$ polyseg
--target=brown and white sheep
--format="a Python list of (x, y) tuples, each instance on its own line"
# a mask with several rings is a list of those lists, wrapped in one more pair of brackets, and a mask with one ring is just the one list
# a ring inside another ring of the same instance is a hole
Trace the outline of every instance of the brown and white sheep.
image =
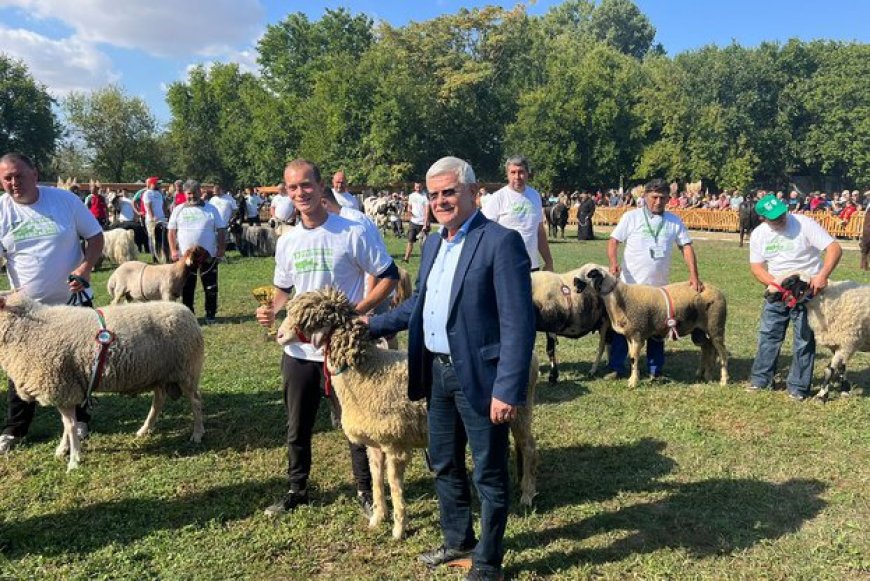
[(137, 261), (126, 262), (118, 267), (112, 274), (107, 283), (107, 289), (113, 305), (125, 302), (158, 300), (173, 301), (180, 297), (187, 277), (198, 270), (210, 257), (208, 252), (200, 246), (194, 246), (186, 251), (183, 257), (174, 263), (163, 265), (150, 265)]
[(589, 373), (595, 375), (604, 350), (607, 332), (610, 326), (601, 297), (592, 288), (578, 289), (575, 281), (580, 269), (561, 274), (545, 271), (532, 272), (532, 297), (536, 315), (536, 330), (547, 333), (546, 351), (550, 362), (549, 383), (556, 383), (559, 375), (555, 336), (571, 338), (580, 338), (594, 331), (599, 331), (599, 345), (596, 358)]
[[(19, 396), (24, 400), (57, 407), (63, 419), (64, 433), (55, 453), (59, 459), (69, 452), (68, 470), (77, 469), (81, 456), (81, 444), (75, 429), (75, 407), (85, 401), (98, 347), (95, 337), (100, 329), (97, 313), (91, 309), (67, 306), (44, 306), (17, 293), (0, 298), (0, 364), (13, 383)], [(154, 393), (151, 409), (137, 436), (143, 436), (151, 432), (168, 395), (175, 398), (183, 394), (190, 400), (194, 422), (192, 441), (199, 442), (204, 432), (199, 382), (204, 356), (204, 343), (202, 333), (194, 315), (185, 307), (176, 303), (160, 302), (102, 308), (106, 327), (115, 336), (108, 349), (108, 357), (96, 391), (133, 395), (149, 391)]]
[[(372, 528), (378, 526), (386, 516), (384, 489), (384, 468), (385, 464), (393, 503), (393, 536), (398, 539), (404, 535), (407, 525), (403, 478), (413, 450), (427, 446), (427, 414), (425, 401), (409, 401), (407, 394), (408, 376), (407, 352), (378, 348), (345, 295), (338, 290), (327, 288), (299, 295), (288, 304), (287, 315), (278, 332), (278, 342), (284, 344), (296, 340), (300, 333), (310, 339), (313, 345), (327, 348), (327, 365), (333, 387), (342, 407), (342, 429), (352, 442), (367, 446), (373, 481), (373, 514), (369, 523)], [(530, 506), (536, 493), (537, 450), (532, 431), (532, 410), (538, 371), (537, 359), (533, 355), (529, 381), (528, 405), (520, 408), (517, 419), (510, 425), (518, 455), (522, 460), (521, 503)]]
[[(817, 296), (809, 298), (809, 276), (794, 274), (782, 278), (779, 285), (793, 296), (797, 304), (795, 308), (806, 308), (809, 324), (813, 331), (816, 343), (828, 348), (833, 354), (826, 369), (820, 391), (816, 397), (823, 401), (827, 399), (832, 388), (847, 392), (846, 365), (854, 352), (870, 352), (870, 285), (864, 285), (851, 281), (832, 282)], [(768, 287), (768, 300), (784, 301), (783, 292), (774, 287)]]
[(665, 337), (669, 335), (667, 295), (673, 304), (673, 318), (676, 323), (675, 332), (681, 337), (691, 334), (693, 342), (701, 347), (702, 354), (697, 376), (711, 382), (717, 355), (720, 363), (720, 384), (725, 385), (728, 381), (728, 355), (725, 345), (725, 329), (727, 314), (727, 304), (724, 294), (715, 287), (706, 284), (703, 292), (697, 293), (687, 282), (671, 284), (661, 288), (647, 285), (627, 284), (612, 275), (606, 267), (594, 264), (588, 264), (579, 269), (576, 279), (580, 286), (591, 285), (602, 297), (612, 328), (626, 337), (631, 363), (630, 387), (635, 387), (639, 379), (639, 367), (641, 348), (649, 337)]

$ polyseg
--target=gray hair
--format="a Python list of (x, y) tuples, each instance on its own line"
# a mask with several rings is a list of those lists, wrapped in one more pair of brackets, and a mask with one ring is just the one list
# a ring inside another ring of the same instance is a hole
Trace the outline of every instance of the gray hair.
[(435, 176), (449, 173), (453, 173), (457, 178), (459, 184), (472, 184), (476, 183), (476, 177), (471, 165), (467, 162), (457, 157), (447, 156), (436, 161), (429, 169), (426, 174), (427, 180)]
[(183, 191), (186, 193), (190, 192), (191, 193), (200, 193), (201, 189), (201, 185), (197, 180), (190, 179), (183, 183)]
[(530, 173), (530, 164), (529, 159), (522, 155), (513, 155), (506, 160), (504, 168), (507, 173), (510, 166), (519, 166), (524, 168), (527, 173)]

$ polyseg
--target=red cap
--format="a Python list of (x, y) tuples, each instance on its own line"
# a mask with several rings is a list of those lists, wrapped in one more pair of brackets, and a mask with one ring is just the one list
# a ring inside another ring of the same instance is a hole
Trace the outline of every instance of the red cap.
[(146, 179), (146, 185), (156, 185), (159, 181), (159, 177), (155, 176), (153, 176)]

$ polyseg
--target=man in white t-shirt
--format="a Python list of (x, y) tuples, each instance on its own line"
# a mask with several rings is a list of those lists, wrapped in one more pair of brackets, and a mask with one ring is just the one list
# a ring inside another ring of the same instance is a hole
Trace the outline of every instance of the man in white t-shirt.
[(295, 209), (286, 191), (284, 183), (278, 185), (278, 192), (272, 199), (270, 203), (270, 218), (279, 222), (287, 224), (292, 223), (295, 217)]
[[(763, 221), (750, 235), (750, 268), (753, 275), (765, 288), (779, 277), (795, 273), (804, 273), (811, 276), (810, 292), (814, 295), (823, 291), (842, 254), (842, 249), (826, 230), (810, 217), (787, 212), (787, 203), (773, 195), (767, 195), (757, 202), (756, 211)], [(767, 389), (772, 383), (778, 357), (790, 320), (793, 324), (793, 357), (786, 385), (791, 397), (799, 401), (809, 397), (815, 356), (815, 339), (807, 319), (806, 308), (800, 304), (791, 309), (780, 301), (773, 303), (764, 302), (760, 320), (758, 351), (752, 365), (749, 390)]]
[[(175, 207), (170, 217), (168, 227), (168, 236), (173, 260), (177, 261), (192, 247), (201, 245), (209, 254), (209, 259), (198, 266), (198, 272), (205, 295), (205, 323), (215, 324), (218, 298), (218, 263), (224, 257), (227, 224), (214, 206), (203, 202), (201, 198), (201, 187), (199, 181), (189, 180), (182, 185), (186, 196), (186, 203)], [(186, 279), (182, 293), (182, 302), (194, 313), (194, 300), (197, 278), (197, 272), (193, 272)]]
[[(495, 192), (481, 210), (487, 218), (520, 233), (531, 261), (532, 271), (538, 270), (553, 271), (553, 262), (548, 243), (547, 233), (545, 228), (541, 195), (527, 183), (530, 174), (529, 163), (526, 157), (517, 155), (508, 159), (505, 165), (508, 181), (508, 185)], [(543, 265), (539, 256), (543, 259)]]
[[(5, 257), (10, 287), (43, 304), (54, 305), (66, 303), (72, 294), (85, 290), (81, 280), (90, 281), (91, 271), (101, 255), (103, 247), (102, 228), (76, 195), (65, 190), (37, 185), (38, 176), (34, 163), (22, 154), (10, 153), (0, 157), (0, 181), (6, 194), (0, 197), (0, 256)], [(35, 412), (36, 402), (27, 402), (20, 399), (11, 380), (8, 385), (6, 420), (0, 436), (0, 454), (7, 452), (26, 435)], [(89, 417), (84, 408), (76, 408), (76, 429), (80, 437), (86, 437)], [(85, 253), (81, 249), (80, 239), (86, 240)], [(70, 276), (79, 277), (70, 282)], [(96, 314), (93, 322), (97, 329)]]
[(158, 235), (157, 229), (157, 225), (166, 222), (164, 210), (164, 201), (162, 192), (158, 189), (156, 178), (150, 178), (146, 183), (146, 189), (142, 195), (142, 201), (144, 209), (146, 230), (148, 234), (149, 244), (151, 250), (153, 263), (159, 262), (160, 249), (163, 247), (163, 238), (162, 234)]
[[(665, 210), (670, 196), (670, 187), (664, 180), (656, 179), (644, 185), (643, 206), (625, 213), (611, 234), (607, 250), (611, 273), (627, 284), (642, 284), (660, 287), (668, 285), (673, 251), (675, 246), (680, 249), (689, 271), (689, 285), (699, 293), (705, 288), (699, 278), (696, 257), (688, 231), (679, 217)], [(609, 360), (610, 376), (621, 377), (625, 375), (625, 366), (628, 353), (628, 346), (624, 336), (613, 333)], [(652, 337), (648, 340), (646, 346), (649, 372), (652, 378), (660, 378), (665, 358), (664, 339)], [(618, 247), (621, 243), (625, 245), (621, 265), (618, 260)]]
[(408, 237), (403, 262), (408, 263), (415, 244), (421, 233), (425, 235), (429, 230), (429, 204), (427, 196), (422, 191), (422, 184), (416, 181), (413, 186), (413, 190), (408, 197), (408, 205), (411, 215), (409, 224)]
[(478, 191), (478, 207), (483, 210), (491, 198), (493, 194), (488, 193), (487, 189), (484, 187), (480, 187)]
[(231, 194), (223, 191), (221, 184), (214, 184), (212, 196), (208, 199), (207, 203), (217, 209), (224, 224), (229, 224), (234, 214), (238, 208), (238, 204)]
[[(324, 185), (317, 165), (298, 158), (287, 165), (284, 172), (285, 185), (299, 217), (296, 228), (280, 237), (276, 248), (274, 281), (275, 297), (271, 306), (257, 308), (258, 323), (268, 326), (274, 322), (276, 313), (286, 304), (294, 288), (297, 295), (331, 285), (345, 293), (361, 314), (367, 313), (384, 300), (395, 287), (398, 280), (398, 269), (381, 243), (372, 239), (363, 226), (327, 211), (323, 203)], [(287, 429), (289, 490), (285, 496), (266, 509), (266, 513), (272, 516), (291, 511), (309, 502), (307, 487), (311, 465), (311, 437), (322, 393), (321, 385), (323, 353), (308, 343), (292, 341), (285, 346), (282, 362), (282, 371), (285, 407), (288, 415)], [(365, 447), (350, 444), (352, 465), (358, 491), (358, 501), (366, 512), (370, 512), (372, 504), (371, 481)], [(368, 295), (364, 296), (364, 280), (366, 273), (375, 276), (377, 281)]]
[(259, 213), (260, 208), (264, 203), (263, 199), (256, 191), (246, 187), (244, 200), (245, 202), (245, 211), (246, 221), (248, 225), (260, 225), (261, 221)]
[(332, 181), (333, 186), (332, 190), (339, 205), (346, 207), (350, 207), (361, 212), (362, 209), (359, 200), (347, 190), (347, 181), (343, 171), (339, 171), (334, 174)]

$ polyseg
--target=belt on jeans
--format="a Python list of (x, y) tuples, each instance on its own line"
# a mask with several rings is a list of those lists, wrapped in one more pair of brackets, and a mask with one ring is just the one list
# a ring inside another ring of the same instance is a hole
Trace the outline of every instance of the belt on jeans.
[(451, 366), (453, 365), (452, 359), (450, 355), (438, 353), (433, 353), (435, 360), (439, 361), (442, 365)]

